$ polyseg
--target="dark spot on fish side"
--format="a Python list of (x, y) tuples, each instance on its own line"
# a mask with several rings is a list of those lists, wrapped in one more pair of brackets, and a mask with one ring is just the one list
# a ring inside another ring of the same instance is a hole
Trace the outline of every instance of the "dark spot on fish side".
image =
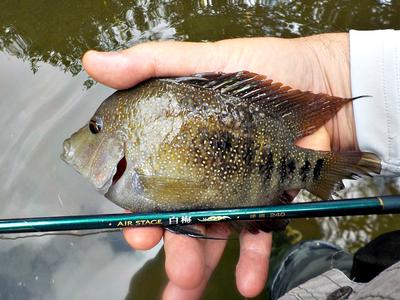
[(291, 174), (293, 174), (296, 168), (296, 164), (294, 160), (295, 159), (290, 159), (287, 164), (288, 169), (288, 173)]
[(245, 143), (244, 147), (244, 151), (243, 158), (245, 162), (245, 165), (249, 167), (252, 162), (255, 154), (254, 146), (253, 148), (253, 144), (250, 140), (249, 142)]
[(317, 180), (320, 178), (322, 167), (323, 169), (324, 160), (322, 159), (318, 159), (314, 168), (313, 173), (313, 180)]
[(301, 179), (303, 182), (306, 181), (309, 170), (310, 172), (311, 163), (306, 159), (305, 163), (304, 164), (300, 169), (299, 174), (300, 175), (302, 176)]
[(274, 167), (273, 154), (270, 152), (269, 151), (266, 157), (263, 157), (263, 161), (265, 158), (265, 163), (263, 163), (259, 166), (259, 170), (262, 180), (264, 186), (268, 185), (267, 184), (271, 179), (272, 174)]
[(283, 156), (280, 162), (279, 171), (280, 176), (279, 181), (281, 183), (283, 183), (287, 177), (287, 171), (286, 160), (286, 156)]
[(114, 184), (121, 178), (125, 171), (127, 167), (127, 162), (125, 156), (118, 162), (117, 167), (117, 169), (115, 174), (114, 175), (112, 180), (112, 184)]
[(219, 135), (219, 139), (215, 140), (215, 148), (221, 151), (229, 151), (232, 147), (232, 136), (231, 134), (227, 132), (224, 132)]

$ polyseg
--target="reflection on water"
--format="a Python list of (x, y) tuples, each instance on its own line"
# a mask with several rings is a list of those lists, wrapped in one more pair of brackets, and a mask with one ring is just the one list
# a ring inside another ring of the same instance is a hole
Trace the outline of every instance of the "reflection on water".
[(0, 48), (18, 57), (29, 61), (34, 72), (38, 69), (38, 61), (46, 62), (70, 72), (75, 75), (81, 71), (80, 57), (87, 49), (115, 50), (128, 47), (136, 43), (149, 40), (172, 39), (182, 39), (196, 41), (211, 41), (226, 38), (269, 35), (289, 37), (301, 36), (324, 32), (345, 31), (351, 29), (395, 28), (400, 26), (398, 15), (400, 5), (398, 1), (332, 0), (308, 1), (292, 0), (279, 1), (273, 0), (235, 0), (215, 1), (209, 0), (187, 1), (144, 0), (138, 1), (117, 0), (105, 1), (90, 0), (77, 4), (70, 1), (43, 1), (27, 0), (17, 5), (11, 0), (0, 1)]
[[(400, 224), (400, 219), (398, 215), (370, 215), (368, 216), (351, 216), (339, 217), (319, 218), (306, 221), (302, 220), (297, 220), (292, 223), (292, 227), (296, 228), (302, 235), (303, 239), (313, 239), (320, 238), (327, 241), (335, 243), (342, 247), (351, 251), (354, 251), (375, 237), (385, 232), (397, 230)], [(337, 197), (345, 199), (350, 198), (367, 197), (400, 193), (400, 180), (397, 178), (367, 178), (355, 181), (345, 181), (346, 188), (342, 191), (339, 191)], [(311, 196), (307, 193), (303, 193), (298, 201), (309, 201)]]
[[(121, 210), (94, 191), (92, 187), (70, 168), (59, 160), (62, 141), (85, 122), (101, 102), (112, 90), (100, 85), (85, 89), (91, 85), (82, 69), (80, 58), (87, 49), (118, 50), (146, 40), (172, 39), (200, 41), (211, 41), (226, 38), (270, 35), (290, 37), (350, 29), (399, 28), (398, 12), (400, 3), (396, 1), (337, 1), (331, 0), (309, 1), (241, 0), (155, 1), (98, 1), (90, 0), (77, 3), (70, 1), (41, 1), (27, 0), (23, 2), (0, 1), (0, 127), (0, 218), (46, 215), (67, 215), (85, 213), (116, 212)], [(12, 241), (0, 241), (0, 299), (109, 299), (121, 299), (127, 295), (131, 299), (152, 299), (159, 296), (165, 283), (162, 253), (132, 278), (148, 259), (155, 256), (159, 248), (148, 252), (132, 251), (117, 232), (81, 238), (62, 236), (50, 236)], [(400, 223), (397, 216), (369, 216), (365, 217), (326, 218), (294, 221), (286, 235), (276, 235), (272, 260), (272, 264), (276, 264), (287, 247), (296, 239), (322, 238), (353, 250), (380, 233), (395, 229)], [(241, 299), (236, 289), (233, 274), (238, 253), (238, 243), (232, 241), (206, 291), (206, 299), (230, 298)], [(342, 197), (398, 193), (398, 181), (374, 179), (349, 188)]]
[[(398, 230), (400, 223), (399, 215), (371, 215), (369, 216), (363, 216), (326, 218), (319, 220), (323, 239), (337, 244), (351, 251), (355, 251), (360, 247), (375, 237), (382, 233), (394, 230)], [(340, 196), (344, 198), (351, 198), (392, 194), (399, 194), (400, 189), (399, 186), (400, 181), (396, 178), (375, 178), (373, 179), (366, 179), (354, 182), (348, 182), (348, 186), (344, 192)]]

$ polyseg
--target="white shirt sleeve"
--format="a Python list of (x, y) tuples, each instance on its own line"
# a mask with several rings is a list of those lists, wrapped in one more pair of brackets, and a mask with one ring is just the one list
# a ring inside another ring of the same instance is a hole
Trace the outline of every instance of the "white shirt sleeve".
[(372, 152), (378, 155), (382, 161), (382, 175), (400, 176), (400, 31), (391, 30), (361, 31), (350, 30), (350, 55), (352, 96), (368, 95), (372, 97), (359, 99), (353, 102), (357, 138), (360, 150)]

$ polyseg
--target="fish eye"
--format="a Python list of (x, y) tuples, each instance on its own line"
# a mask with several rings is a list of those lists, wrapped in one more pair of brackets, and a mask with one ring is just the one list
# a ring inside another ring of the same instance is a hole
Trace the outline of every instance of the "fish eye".
[(100, 132), (102, 130), (103, 126), (103, 122), (101, 118), (96, 116), (91, 119), (88, 126), (89, 126), (89, 130), (94, 134), (96, 134)]

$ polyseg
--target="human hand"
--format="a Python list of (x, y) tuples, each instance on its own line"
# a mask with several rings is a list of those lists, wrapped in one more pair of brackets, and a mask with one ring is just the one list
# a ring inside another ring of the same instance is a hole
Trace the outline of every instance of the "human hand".
[[(331, 94), (343, 97), (350, 97), (348, 34), (343, 33), (328, 34), (296, 39), (260, 38), (226, 40), (212, 43), (164, 42), (153, 42), (141, 44), (120, 52), (101, 53), (94, 51), (87, 52), (83, 58), (83, 63), (86, 70), (94, 79), (113, 88), (122, 89), (130, 87), (151, 77), (184, 76), (200, 72), (210, 72), (214, 71), (229, 72), (244, 70), (266, 75), (274, 80), (298, 89)], [(128, 243), (135, 249), (148, 249), (154, 247), (163, 236), (166, 256), (165, 266), (169, 281), (163, 295), (163, 299), (196, 299), (200, 297), (223, 252), (227, 241), (205, 240), (195, 239), (180, 235), (173, 234), (160, 228), (129, 228), (123, 232)], [(269, 259), (271, 248), (271, 234), (263, 232), (254, 235), (244, 230), (240, 234), (240, 255), (236, 270), (236, 283), (241, 294), (246, 297), (254, 297), (261, 292), (267, 279)], [(296, 142), (301, 147), (319, 150), (349, 150), (356, 149), (354, 121), (351, 104), (341, 109), (334, 118), (314, 133)], [(207, 235), (225, 237), (229, 236), (229, 230), (223, 225), (214, 225), (203, 229)]]

